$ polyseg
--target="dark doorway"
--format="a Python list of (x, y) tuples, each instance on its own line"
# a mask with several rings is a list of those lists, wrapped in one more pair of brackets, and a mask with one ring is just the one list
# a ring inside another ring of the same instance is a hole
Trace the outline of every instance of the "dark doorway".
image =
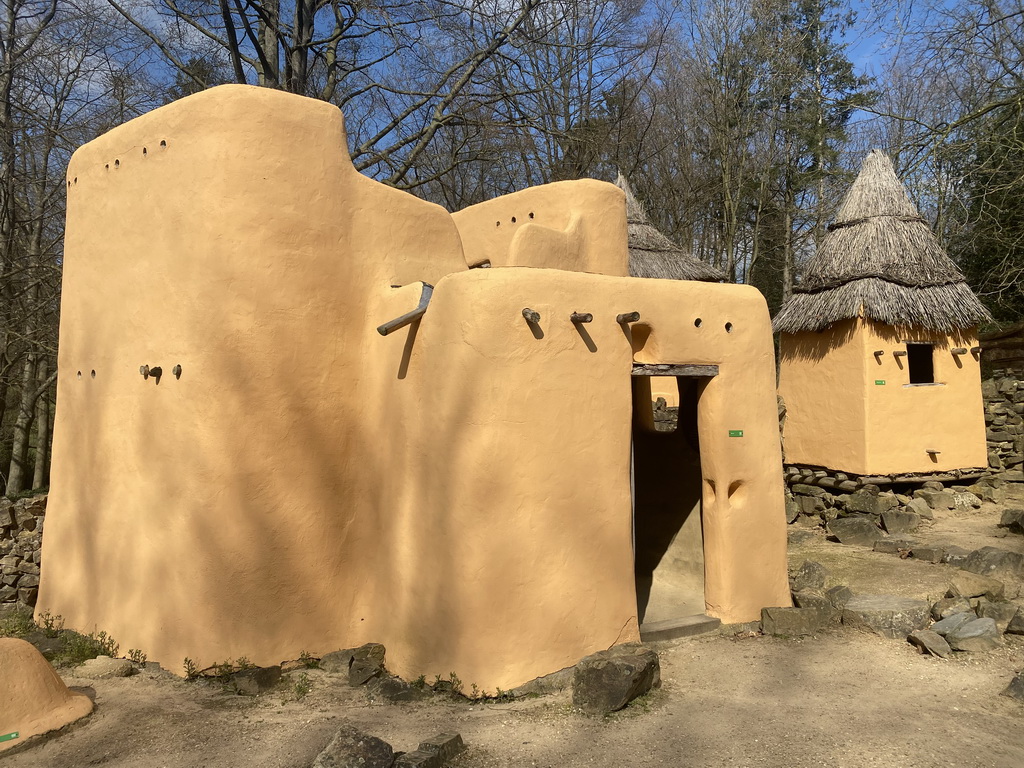
[(704, 614), (704, 566), (701, 515), (702, 481), (697, 423), (698, 401), (708, 378), (684, 375), (675, 377), (679, 392), (678, 412), (672, 419), (674, 429), (666, 430), (665, 421), (652, 406), (650, 375), (638, 374), (634, 367), (633, 386), (633, 492), (635, 572), (639, 620), (641, 624)]

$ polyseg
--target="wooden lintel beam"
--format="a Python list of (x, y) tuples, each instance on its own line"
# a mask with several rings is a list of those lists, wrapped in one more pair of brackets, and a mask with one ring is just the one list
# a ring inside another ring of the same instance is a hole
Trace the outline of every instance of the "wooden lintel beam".
[(719, 365), (671, 364), (645, 364), (633, 363), (632, 376), (677, 376), (700, 377), (711, 377), (719, 375)]

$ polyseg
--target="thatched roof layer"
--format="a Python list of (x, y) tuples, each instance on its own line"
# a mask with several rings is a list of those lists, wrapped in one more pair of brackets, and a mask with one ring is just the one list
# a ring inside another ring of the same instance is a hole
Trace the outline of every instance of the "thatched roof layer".
[(861, 316), (894, 326), (915, 326), (942, 332), (970, 328), (992, 318), (968, 286), (963, 275), (942, 248), (896, 176), (888, 156), (874, 149), (863, 162), (860, 173), (841, 204), (836, 218), (805, 271), (801, 284), (773, 321), (776, 332), (819, 331), (838, 321)]
[(641, 204), (635, 197), (625, 177), (620, 173), (615, 183), (625, 192), (627, 211), (629, 262), (630, 276), (637, 277), (716, 282), (722, 281), (725, 276), (716, 268), (699, 260), (686, 252), (651, 225)]

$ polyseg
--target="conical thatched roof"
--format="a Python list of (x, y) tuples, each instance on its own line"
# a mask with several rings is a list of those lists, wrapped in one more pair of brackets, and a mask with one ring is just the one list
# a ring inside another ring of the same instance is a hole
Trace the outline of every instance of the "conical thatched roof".
[(629, 265), (630, 276), (637, 277), (716, 282), (722, 281), (725, 277), (719, 270), (688, 254), (651, 225), (642, 206), (633, 194), (625, 177), (620, 172), (615, 183), (625, 193), (627, 210)]
[(887, 155), (874, 149), (864, 161), (859, 174), (842, 203), (836, 218), (805, 270), (803, 281), (773, 321), (776, 332), (816, 331), (842, 320), (862, 316), (893, 326), (915, 326), (942, 332), (970, 328), (991, 317), (969, 287), (963, 275), (942, 248), (900, 182)]

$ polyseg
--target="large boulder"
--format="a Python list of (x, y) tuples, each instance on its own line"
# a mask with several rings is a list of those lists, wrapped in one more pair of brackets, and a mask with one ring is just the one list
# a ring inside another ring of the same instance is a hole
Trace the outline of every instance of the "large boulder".
[(929, 621), (930, 605), (927, 601), (890, 595), (868, 595), (853, 597), (847, 602), (842, 615), (842, 624), (869, 629), (882, 636), (893, 638), (906, 638), (913, 630), (925, 628)]
[(332, 739), (312, 764), (312, 768), (391, 768), (395, 760), (393, 749), (388, 743), (378, 738), (363, 733), (351, 726), (345, 725), (340, 728)]
[(656, 651), (636, 643), (626, 643), (585, 657), (575, 667), (573, 681), (573, 704), (589, 714), (603, 714), (621, 709), (634, 699), (660, 684), (660, 665)]

